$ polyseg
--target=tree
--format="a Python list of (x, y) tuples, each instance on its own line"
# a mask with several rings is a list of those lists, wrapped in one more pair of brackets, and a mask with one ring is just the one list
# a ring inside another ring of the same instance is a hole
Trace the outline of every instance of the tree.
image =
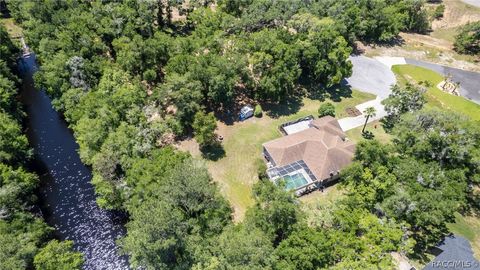
[(53, 231), (41, 218), (36, 217), (31, 213), (33, 205), (36, 201), (35, 190), (38, 184), (38, 177), (34, 174), (28, 172), (24, 167), (28, 162), (32, 154), (27, 138), (23, 132), (21, 123), (24, 114), (18, 101), (18, 78), (13, 74), (16, 70), (17, 50), (8, 35), (4, 27), (0, 24), (0, 149), (0, 269), (22, 270), (32, 268), (33, 258), (42, 244), (46, 241)]
[(301, 221), (303, 218), (293, 193), (286, 191), (283, 187), (279, 187), (270, 181), (266, 180), (267, 181), (260, 181), (253, 186), (253, 193), (255, 201), (255, 205), (247, 211), (246, 220), (247, 227), (252, 226), (261, 229), (271, 240), (275, 247), (277, 245), (283, 240), (287, 238), (289, 234), (293, 231), (297, 223)]
[(193, 262), (193, 255), (197, 249), (203, 249), (207, 243), (207, 239), (219, 234), (230, 221), (231, 209), (226, 201), (220, 195), (208, 172), (204, 165), (191, 159), (187, 159), (173, 168), (167, 175), (157, 175), (163, 180), (158, 180), (158, 184), (154, 183), (150, 184), (151, 196), (146, 196), (142, 202), (128, 208), (131, 215), (131, 220), (127, 225), (127, 235), (121, 242), (122, 250), (130, 256), (133, 267), (143, 267), (147, 269), (158, 269), (189, 268)]
[(334, 248), (333, 244), (325, 233), (314, 228), (305, 227), (301, 227), (295, 230), (288, 238), (281, 242), (275, 251), (275, 255), (279, 257), (276, 263), (276, 269), (301, 269), (310, 270), (325, 268), (333, 263), (332, 252)]
[(251, 53), (248, 58), (250, 81), (252, 82), (256, 97), (260, 99), (270, 99), (274, 101), (283, 100), (293, 93), (294, 87), (301, 73), (298, 56), (298, 46), (288, 43), (283, 37), (289, 35), (285, 30), (274, 30), (266, 29), (249, 35), (251, 40), (249, 43)]
[(38, 183), (38, 177), (34, 174), (26, 172), (22, 167), (15, 169), (12, 167), (0, 163), (0, 218), (6, 218), (12, 216), (17, 210), (28, 210), (35, 201), (36, 198), (33, 193)]
[(426, 33), (430, 29), (430, 25), (429, 18), (427, 11), (424, 7), (425, 0), (408, 0), (403, 2), (403, 7), (401, 9), (405, 11), (407, 16), (405, 23), (405, 30), (420, 33)]
[(217, 127), (216, 120), (212, 112), (207, 114), (202, 111), (200, 111), (195, 114), (194, 121), (192, 125), (194, 131), (195, 137), (200, 146), (202, 147), (214, 145), (216, 142), (216, 137), (215, 130)]
[(255, 105), (254, 114), (254, 116), (259, 118), (262, 117), (263, 113), (263, 112), (262, 108), (260, 104), (256, 104), (258, 105)]
[(24, 163), (27, 159), (31, 157), (32, 153), (28, 145), (28, 141), (26, 136), (22, 134), (21, 127), (18, 122), (9, 115), (1, 111), (0, 112), (0, 162), (9, 164)]
[(384, 200), (381, 204), (381, 208), (386, 215), (397, 220), (402, 220), (411, 225), (411, 233), (416, 242), (415, 248), (419, 251), (423, 252), (430, 247), (436, 245), (440, 239), (444, 237), (448, 232), (446, 224), (454, 220), (454, 212), (464, 206), (466, 202), (467, 180), (461, 169), (451, 170), (443, 170), (437, 163), (424, 163), (416, 159), (410, 158), (398, 160), (393, 171), (396, 176), (399, 184), (394, 188), (391, 189), (392, 195)]
[(370, 117), (374, 117), (376, 114), (376, 109), (373, 107), (367, 107), (363, 112), (364, 115), (366, 119), (364, 125), (362, 129), (362, 133), (366, 132), (365, 131), (365, 128), (367, 124)]
[(192, 80), (188, 77), (184, 75), (181, 75), (174, 73), (167, 77), (165, 83), (157, 90), (155, 94), (159, 100), (166, 100), (171, 99), (171, 103), (173, 103), (176, 108), (175, 116), (180, 122), (183, 127), (191, 126), (194, 120), (194, 115), (205, 107), (202, 105), (203, 97), (201, 83), (196, 80)]
[(127, 236), (121, 240), (121, 245), (124, 252), (129, 255), (132, 266), (137, 268), (140, 267), (151, 270), (156, 269), (172, 269), (178, 264), (183, 264), (189, 260), (188, 255), (184, 252), (188, 233), (188, 223), (180, 210), (162, 200), (149, 199), (131, 212), (131, 220), (127, 225)]
[(330, 116), (335, 117), (335, 108), (333, 104), (329, 102), (326, 102), (321, 104), (318, 110), (319, 117)]
[(343, 183), (349, 195), (349, 199), (356, 204), (372, 211), (377, 203), (382, 201), (392, 194), (392, 189), (397, 180), (395, 176), (391, 173), (387, 167), (381, 166), (375, 168), (367, 167), (363, 167), (358, 164), (354, 163), (355, 164), (342, 171), (342, 179), (346, 180)]
[(148, 157), (138, 158), (134, 159), (130, 167), (125, 171), (126, 177), (125, 181), (128, 188), (128, 192), (126, 204), (128, 208), (132, 207), (132, 209), (140, 206), (142, 202), (156, 194), (156, 188), (164, 182), (175, 168), (187, 160), (191, 156), (187, 153), (175, 151), (172, 147), (166, 147), (152, 151)]
[[(425, 109), (417, 112), (405, 115), (393, 131), (393, 134), (396, 135), (395, 144), (397, 151), (405, 155), (410, 155), (422, 160), (438, 162), (443, 167), (454, 169), (457, 168), (469, 168), (469, 170), (475, 167), (471, 162), (475, 163), (480, 154), (476, 149), (479, 144), (479, 138), (480, 131), (477, 125), (464, 116), (455, 113), (442, 111), (437, 109)], [(474, 173), (478, 170), (474, 169)]]
[[(322, 83), (327, 88), (340, 83), (342, 79), (351, 75), (352, 69), (352, 64), (348, 59), (352, 51), (352, 49), (338, 31), (335, 22), (329, 18), (319, 19), (310, 14), (302, 14), (304, 15), (294, 16), (290, 24), (297, 27), (296, 31), (300, 31), (298, 39), (296, 44), (300, 51), (300, 64), (302, 68), (302, 73), (314, 82)], [(299, 27), (303, 20), (311, 21), (312, 25), (309, 27)], [(312, 18), (302, 18), (301, 16), (314, 17)], [(305, 29), (303, 34), (301, 29)]]
[(224, 269), (258, 269), (271, 269), (276, 258), (273, 254), (274, 250), (269, 238), (259, 229), (248, 229), (242, 224), (234, 226), (229, 226), (217, 237), (213, 240), (211, 244), (202, 255), (197, 257), (200, 260), (194, 265), (192, 269), (217, 269), (218, 266)]
[(475, 22), (467, 24), (463, 27), (455, 38), (454, 48), (457, 52), (465, 54), (480, 54), (480, 22)]
[(73, 241), (66, 241), (60, 242), (56, 240), (52, 240), (36, 254), (34, 260), (34, 265), (36, 270), (80, 270), (82, 266), (83, 262), (83, 255), (79, 252), (73, 251)]
[(0, 269), (24, 270), (31, 267), (34, 257), (42, 243), (46, 241), (53, 231), (53, 228), (48, 227), (44, 221), (27, 212), (23, 212), (19, 211), (7, 219), (0, 219)]
[(416, 87), (409, 83), (404, 87), (402, 87), (397, 84), (391, 87), (391, 93), (387, 99), (383, 101), (387, 115), (385, 121), (386, 127), (392, 128), (399, 120), (401, 115), (405, 113), (420, 110), (426, 102), (424, 94), (427, 90), (421, 87)]

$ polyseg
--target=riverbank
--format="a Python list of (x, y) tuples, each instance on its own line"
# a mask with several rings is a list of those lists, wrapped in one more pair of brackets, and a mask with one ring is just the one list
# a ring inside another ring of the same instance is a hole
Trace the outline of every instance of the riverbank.
[(39, 192), (39, 196), (42, 203), (42, 210), (48, 224), (56, 229), (56, 235), (62, 240), (73, 240), (75, 249), (83, 253), (85, 260), (83, 268), (87, 270), (102, 269), (128, 269), (128, 261), (126, 256), (120, 256), (115, 241), (122, 236), (125, 232), (120, 216), (100, 208), (97, 204), (93, 186), (90, 182), (92, 176), (90, 171), (81, 161), (77, 152), (78, 146), (72, 134), (64, 121), (52, 106), (51, 101), (44, 91), (40, 91), (34, 88), (33, 75), (37, 68), (34, 53), (23, 57), (20, 62), (22, 77), (22, 98), (25, 105), (28, 117), (27, 126), (28, 130), (27, 134), (30, 142), (33, 147), (37, 165), (39, 164), (43, 169), (41, 173), (41, 186)]

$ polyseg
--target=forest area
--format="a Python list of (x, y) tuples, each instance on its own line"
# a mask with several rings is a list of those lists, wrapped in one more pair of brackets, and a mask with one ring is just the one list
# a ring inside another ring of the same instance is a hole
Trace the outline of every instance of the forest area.
[(22, 104), (18, 101), (20, 81), (16, 74), (18, 69), (16, 60), (19, 50), (11, 41), (5, 28), (0, 25), (0, 91), (0, 269), (32, 269), (33, 265), (37, 269), (80, 269), (83, 261), (82, 254), (72, 251), (73, 241), (58, 241), (53, 238), (53, 229), (44, 222), (36, 206), (37, 200), (35, 190), (39, 184), (39, 177), (28, 170), (28, 165), (32, 158), (32, 150), (24, 133), (23, 124), (25, 115)]
[[(388, 100), (388, 126), (394, 140), (390, 145), (371, 140), (358, 144), (354, 163), (342, 172), (342, 187), (348, 195), (315, 219), (307, 219), (295, 195), (267, 180), (256, 182), (253, 192), (255, 202), (241, 222), (232, 221), (232, 208), (220, 192), (204, 164), (187, 153), (175, 149), (171, 143), (193, 133), (208, 147), (213, 139), (209, 130), (215, 129), (215, 121), (234, 117), (244, 100), (266, 103), (281, 103), (296, 95), (319, 95), (352, 74), (352, 65), (348, 59), (355, 50), (355, 42), (384, 43), (395, 42), (400, 31), (423, 33), (429, 30), (429, 17), (421, 0), (284, 0), (274, 1), (264, 0), (174, 1), (7, 1), (10, 14), (23, 29), (26, 41), (37, 56), (40, 67), (34, 78), (36, 86), (45, 90), (74, 133), (82, 162), (91, 167), (98, 204), (102, 207), (127, 212), (126, 236), (118, 241), (122, 253), (128, 255), (132, 269), (391, 269), (395, 266), (389, 253), (398, 252), (410, 257), (420, 257), (449, 233), (447, 226), (457, 212), (479, 211), (480, 203), (480, 125), (464, 116), (424, 107), (423, 97), (411, 89), (396, 89)], [(55, 269), (62, 263), (65, 269), (81, 269), (82, 254), (72, 251), (72, 242), (52, 240), (52, 229), (33, 212), (38, 177), (24, 168), (32, 153), (22, 127), (24, 114), (17, 98), (20, 82), (16, 75), (16, 56), (18, 51), (0, 26), (0, 269)], [(460, 50), (478, 52), (478, 47), (468, 45), (472, 31), (467, 30), (457, 46)]]

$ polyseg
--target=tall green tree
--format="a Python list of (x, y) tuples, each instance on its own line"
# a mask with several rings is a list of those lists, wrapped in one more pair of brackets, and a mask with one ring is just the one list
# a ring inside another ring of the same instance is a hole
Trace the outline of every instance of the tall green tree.
[(132, 220), (127, 224), (128, 235), (121, 241), (123, 251), (130, 256), (133, 267), (144, 267), (148, 269), (182, 269), (190, 267), (194, 261), (193, 254), (197, 248), (204, 248), (210, 238), (220, 233), (226, 225), (230, 223), (230, 208), (225, 200), (221, 196), (204, 166), (195, 161), (189, 159), (178, 165), (156, 186), (152, 183), (152, 195), (145, 199), (137, 206), (129, 208)]
[(215, 130), (217, 127), (216, 120), (212, 112), (207, 114), (201, 111), (195, 114), (194, 121), (192, 125), (194, 132), (196, 141), (198, 142), (201, 147), (209, 146), (216, 143), (216, 137)]
[(465, 25), (455, 37), (454, 48), (457, 52), (467, 54), (480, 54), (480, 22), (473, 22)]
[(205, 250), (206, 254), (196, 257), (202, 259), (193, 266), (193, 269), (259, 269), (272, 269), (275, 258), (273, 254), (274, 250), (272, 244), (267, 236), (263, 232), (258, 229), (247, 229), (244, 225), (228, 226), (217, 238), (213, 240), (210, 246)]
[(83, 256), (81, 253), (73, 251), (73, 241), (66, 241), (60, 242), (56, 240), (52, 240), (36, 254), (34, 260), (34, 265), (36, 270), (80, 270), (82, 266), (83, 262)]
[(246, 221), (247, 226), (252, 226), (260, 229), (269, 237), (275, 246), (288, 237), (293, 232), (296, 225), (303, 220), (303, 215), (299, 208), (295, 195), (291, 192), (286, 191), (283, 187), (276, 185), (270, 181), (264, 180), (255, 184), (253, 188), (253, 193), (255, 201), (255, 205), (247, 211), (246, 217)]
[(402, 87), (397, 84), (391, 87), (391, 93), (387, 99), (383, 101), (387, 115), (385, 120), (386, 126), (391, 128), (395, 123), (399, 121), (400, 116), (405, 113), (420, 110), (426, 102), (424, 95), (426, 89), (409, 84), (404, 87)]
[(376, 114), (376, 109), (373, 107), (367, 107), (363, 112), (363, 113), (365, 117), (365, 122), (362, 129), (362, 133), (366, 132), (365, 131), (365, 129), (369, 119), (372, 117), (374, 117)]

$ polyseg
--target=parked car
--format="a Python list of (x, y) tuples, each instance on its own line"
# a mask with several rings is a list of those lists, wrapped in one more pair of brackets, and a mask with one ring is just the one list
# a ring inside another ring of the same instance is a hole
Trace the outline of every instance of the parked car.
[(245, 105), (241, 110), (239, 116), (239, 120), (242, 121), (243, 121), (253, 116), (254, 114), (254, 110), (252, 106), (248, 105)]

